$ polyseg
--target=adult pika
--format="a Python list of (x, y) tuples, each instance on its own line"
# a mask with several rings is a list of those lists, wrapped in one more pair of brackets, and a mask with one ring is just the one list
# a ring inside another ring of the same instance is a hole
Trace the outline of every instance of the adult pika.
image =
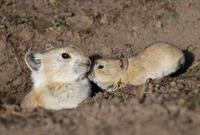
[(57, 48), (57, 49), (53, 48), (41, 54), (37, 53), (30, 52), (25, 55), (25, 61), (28, 67), (32, 72), (31, 76), (33, 84), (32, 90), (27, 94), (22, 102), (21, 107), (23, 108), (27, 108), (42, 107), (48, 109), (59, 110), (57, 109), (73, 108), (78, 106), (78, 104), (91, 95), (91, 91), (90, 84), (88, 79), (87, 74), (90, 69), (91, 62), (80, 49), (74, 46), (68, 46), (70, 47)]
[(185, 62), (185, 58), (184, 53), (180, 49), (173, 45), (167, 43), (163, 43), (161, 42), (159, 43), (155, 43), (148, 46), (143, 50), (134, 56), (129, 58), (130, 59), (122, 58), (105, 58), (97, 59), (94, 63), (93, 67), (89, 75), (89, 79), (94, 82), (100, 87), (105, 90), (109, 91), (113, 91), (117, 88), (118, 88), (120, 84), (127, 85), (127, 84), (136, 85), (140, 85), (145, 83), (149, 78), (154, 79), (161, 78), (177, 71)]

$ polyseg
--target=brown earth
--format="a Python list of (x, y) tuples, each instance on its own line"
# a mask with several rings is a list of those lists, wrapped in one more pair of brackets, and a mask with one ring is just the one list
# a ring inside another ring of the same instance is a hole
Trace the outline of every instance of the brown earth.
[(39, 108), (32, 110), (20, 110), (19, 105), (23, 98), (29, 91), (31, 86), (30, 73), (24, 62), (24, 55), (29, 50), (38, 51), (42, 51), (48, 43), (52, 44), (57, 47), (64, 46), (68, 44), (74, 44), (80, 47), (89, 55), (95, 55), (124, 54), (129, 56), (134, 54), (149, 44), (159, 41), (163, 41), (172, 43), (183, 49), (188, 49), (193, 55), (187, 55), (188, 64), (192, 62), (196, 63), (200, 57), (200, 0), (26, 0), (0, 0), (0, 88), (0, 135), (18, 135), (29, 134), (42, 135), (46, 134), (95, 135), (93, 134), (110, 135), (147, 135), (198, 135), (200, 132), (200, 66), (198, 65), (190, 70), (159, 80), (151, 81), (143, 86), (138, 87), (130, 86), (112, 93), (100, 92), (85, 101), (77, 108), (72, 110), (50, 111)]

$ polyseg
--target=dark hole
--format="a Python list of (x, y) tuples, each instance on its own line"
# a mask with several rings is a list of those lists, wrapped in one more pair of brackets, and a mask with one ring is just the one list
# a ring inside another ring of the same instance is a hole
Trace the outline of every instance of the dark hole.
[(99, 86), (98, 88), (97, 84), (93, 83), (95, 82), (90, 81), (91, 85), (92, 89), (91, 87), (92, 91), (91, 97), (93, 97), (99, 92), (103, 92), (103, 91)]
[(181, 66), (179, 70), (176, 72), (170, 75), (170, 77), (175, 77), (181, 74), (185, 73), (192, 64), (194, 60), (194, 56), (193, 53), (187, 50), (184, 50), (183, 52), (185, 56), (185, 64)]

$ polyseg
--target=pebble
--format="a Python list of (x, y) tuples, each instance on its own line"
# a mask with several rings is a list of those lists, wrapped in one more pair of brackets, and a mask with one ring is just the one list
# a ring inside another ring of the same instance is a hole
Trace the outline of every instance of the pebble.
[(183, 89), (184, 87), (184, 85), (180, 83), (178, 83), (177, 86), (179, 89)]
[(109, 20), (107, 16), (106, 15), (102, 15), (100, 21), (101, 24), (109, 24)]
[(64, 12), (60, 14), (61, 16), (68, 17), (72, 17), (73, 15), (73, 13), (71, 12)]
[(164, 98), (168, 99), (169, 98), (169, 94), (168, 93), (164, 93), (163, 96)]
[(196, 94), (198, 94), (200, 91), (199, 89), (195, 89), (192, 91)]
[(19, 32), (19, 35), (23, 40), (27, 41), (31, 40), (34, 36), (33, 32), (28, 28), (26, 28), (28, 27), (24, 28)]
[(175, 81), (171, 81), (173, 82), (170, 82), (171, 87), (172, 86), (176, 86), (176, 82)]
[(162, 22), (161, 21), (157, 21), (156, 24), (157, 29), (158, 28), (162, 28), (163, 26)]
[(174, 92), (169, 95), (173, 98), (177, 98), (178, 97), (177, 93)]
[(90, 28), (93, 23), (94, 23), (92, 18), (86, 15), (77, 15), (68, 19), (72, 22), (71, 23), (75, 24), (76, 27), (82, 30), (86, 30)]
[(176, 115), (174, 114), (178, 113), (179, 109), (176, 105), (168, 105), (167, 107), (171, 114)]

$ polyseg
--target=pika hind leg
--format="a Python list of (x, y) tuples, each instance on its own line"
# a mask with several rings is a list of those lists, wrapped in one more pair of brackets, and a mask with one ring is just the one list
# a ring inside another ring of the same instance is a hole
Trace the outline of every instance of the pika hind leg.
[(33, 91), (32, 91), (26, 95), (21, 104), (21, 107), (24, 108), (33, 108), (38, 107), (43, 105), (43, 98), (41, 94), (37, 92)]

